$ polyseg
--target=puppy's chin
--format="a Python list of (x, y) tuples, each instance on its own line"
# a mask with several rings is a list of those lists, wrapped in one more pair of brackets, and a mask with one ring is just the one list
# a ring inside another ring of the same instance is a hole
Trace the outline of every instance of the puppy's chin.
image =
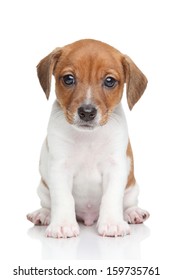
[(83, 124), (79, 123), (75, 123), (73, 124), (72, 124), (74, 128), (78, 130), (78, 131), (82, 131), (89, 132), (93, 131), (99, 128), (101, 126), (97, 124), (93, 124), (81, 123)]

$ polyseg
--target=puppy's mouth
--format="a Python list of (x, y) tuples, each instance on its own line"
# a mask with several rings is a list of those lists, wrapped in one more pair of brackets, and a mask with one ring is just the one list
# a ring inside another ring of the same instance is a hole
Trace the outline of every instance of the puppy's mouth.
[(86, 131), (90, 130), (90, 131), (95, 129), (101, 125), (95, 124), (97, 123), (88, 122), (84, 122), (78, 121), (80, 122), (76, 122), (73, 124), (77, 129), (82, 130), (86, 130)]

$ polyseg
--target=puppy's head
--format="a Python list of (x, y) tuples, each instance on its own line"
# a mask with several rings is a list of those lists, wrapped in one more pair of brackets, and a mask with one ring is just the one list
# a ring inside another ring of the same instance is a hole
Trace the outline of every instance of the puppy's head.
[(68, 122), (82, 129), (91, 129), (104, 124), (108, 121), (110, 115), (114, 109), (120, 102), (122, 97), (124, 84), (125, 82), (127, 85), (127, 100), (130, 111), (139, 99), (145, 90), (147, 83), (147, 79), (130, 58), (124, 55), (114, 48), (102, 42), (88, 39), (75, 42), (62, 48), (57, 48), (47, 56), (41, 60), (37, 67), (39, 81), (45, 93), (47, 98), (49, 98), (51, 83), (51, 76), (54, 75), (56, 83), (56, 94), (57, 100), (63, 110)]

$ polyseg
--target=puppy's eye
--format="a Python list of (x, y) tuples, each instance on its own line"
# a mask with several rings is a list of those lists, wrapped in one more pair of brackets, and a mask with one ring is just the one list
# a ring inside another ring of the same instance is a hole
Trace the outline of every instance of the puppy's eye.
[(70, 86), (74, 84), (75, 84), (75, 79), (73, 75), (69, 74), (62, 77), (63, 82), (66, 86)]
[(105, 87), (110, 88), (112, 88), (116, 86), (118, 82), (116, 79), (110, 76), (109, 76), (105, 78), (104, 83), (103, 83)]

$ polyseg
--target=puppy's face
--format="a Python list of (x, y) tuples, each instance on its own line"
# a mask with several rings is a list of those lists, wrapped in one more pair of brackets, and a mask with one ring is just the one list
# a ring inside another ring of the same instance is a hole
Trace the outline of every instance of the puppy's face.
[(56, 83), (56, 92), (57, 98), (65, 114), (67, 119), (70, 123), (82, 128), (93, 128), (106, 123), (110, 114), (116, 105), (119, 103), (122, 96), (123, 86), (125, 79), (121, 59), (121, 55), (113, 50), (108, 46), (91, 42), (89, 44), (85, 43), (78, 43), (67, 47), (62, 50), (62, 55), (55, 67), (54, 72)]
[(106, 124), (114, 108), (120, 103), (122, 96), (124, 83), (127, 82), (127, 98), (130, 110), (141, 96), (146, 86), (147, 81), (145, 77), (129, 57), (123, 55), (118, 51), (112, 47), (104, 43), (93, 40), (82, 40), (55, 50), (40, 62), (38, 66), (38, 76), (41, 84), (46, 94), (47, 98), (49, 97), (51, 76), (53, 73), (56, 83), (56, 93), (57, 99), (69, 123), (81, 129), (91, 129)]

